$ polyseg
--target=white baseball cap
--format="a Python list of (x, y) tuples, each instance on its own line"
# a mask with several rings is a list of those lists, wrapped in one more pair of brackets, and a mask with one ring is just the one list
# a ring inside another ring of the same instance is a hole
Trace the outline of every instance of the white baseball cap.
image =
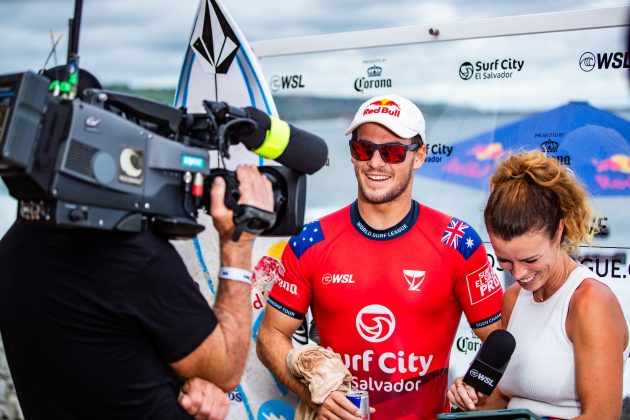
[(387, 94), (374, 97), (366, 101), (361, 105), (348, 129), (346, 130), (345, 135), (349, 135), (360, 125), (369, 122), (377, 123), (387, 128), (401, 138), (411, 138), (419, 134), (424, 143), (425, 140), (425, 133), (426, 127), (424, 118), (422, 113), (418, 107), (406, 98), (393, 94)]

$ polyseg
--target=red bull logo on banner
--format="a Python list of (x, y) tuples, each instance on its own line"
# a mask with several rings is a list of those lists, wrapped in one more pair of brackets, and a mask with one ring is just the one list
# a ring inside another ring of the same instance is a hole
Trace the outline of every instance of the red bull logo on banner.
[(385, 98), (385, 99), (375, 101), (369, 104), (364, 111), (363, 114), (364, 115), (379, 113), (383, 113), (391, 115), (394, 117), (398, 117), (400, 114), (400, 106), (394, 101)]
[(608, 171), (615, 172), (619, 172), (627, 174), (630, 174), (630, 156), (621, 154), (615, 154), (606, 159), (599, 161), (593, 160), (593, 164), (595, 165), (597, 173)]
[(605, 159), (601, 160), (591, 159), (597, 173), (593, 176), (596, 182), (603, 190), (612, 190), (623, 191), (630, 190), (630, 156), (623, 154), (615, 154)]
[(465, 155), (474, 157), (474, 160), (462, 159), (456, 157), (450, 160), (443, 168), (445, 172), (462, 176), (473, 179), (481, 179), (487, 177), (494, 169), (494, 162), (504, 154), (503, 144), (499, 143), (490, 143), (488, 144), (477, 144), (467, 150)]
[(502, 143), (490, 143), (488, 144), (480, 144), (476, 145), (466, 153), (475, 157), (478, 161), (491, 160), (496, 160), (500, 158), (504, 152)]

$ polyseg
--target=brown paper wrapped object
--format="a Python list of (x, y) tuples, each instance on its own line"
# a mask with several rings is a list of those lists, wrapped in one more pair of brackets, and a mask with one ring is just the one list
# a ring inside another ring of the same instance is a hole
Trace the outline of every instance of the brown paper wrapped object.
[[(333, 352), (320, 346), (312, 345), (306, 345), (292, 350), (287, 354), (287, 366), (293, 375), (300, 378), (300, 381), (307, 385), (311, 394), (311, 401), (316, 404), (322, 404), (331, 392), (338, 391), (346, 392), (350, 390), (352, 375), (343, 363), (339, 354)], [(310, 420), (316, 418), (316, 414), (305, 402), (300, 401), (295, 416), (295, 420)]]

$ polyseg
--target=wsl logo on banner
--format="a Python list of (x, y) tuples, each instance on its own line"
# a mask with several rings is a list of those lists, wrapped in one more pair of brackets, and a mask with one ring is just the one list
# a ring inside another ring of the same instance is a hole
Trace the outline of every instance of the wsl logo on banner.
[(599, 53), (595, 54), (591, 52), (584, 52), (579, 59), (579, 67), (585, 72), (590, 72), (595, 69), (600, 70), (619, 69), (623, 68), (625, 69), (630, 68), (630, 53), (626, 51), (627, 52), (615, 52)]
[(497, 58), (493, 61), (482, 61), (480, 60), (473, 63), (468, 61), (461, 64), (459, 70), (459, 75), (462, 80), (469, 80), (473, 79), (478, 80), (487, 80), (512, 78), (514, 74), (521, 72), (524, 68), (525, 60), (519, 60), (514, 58), (502, 59)]
[(280, 90), (286, 90), (301, 89), (306, 87), (303, 81), (303, 75), (299, 74), (292, 75), (284, 75), (280, 76), (276, 75), (272, 76), (270, 83), (270, 87), (273, 92), (276, 92)]
[(374, 64), (367, 68), (367, 77), (359, 77), (355, 79), (354, 85), (354, 89), (358, 92), (362, 93), (366, 90), (382, 88), (392, 88), (392, 79), (382, 77), (383, 67), (376, 64)]

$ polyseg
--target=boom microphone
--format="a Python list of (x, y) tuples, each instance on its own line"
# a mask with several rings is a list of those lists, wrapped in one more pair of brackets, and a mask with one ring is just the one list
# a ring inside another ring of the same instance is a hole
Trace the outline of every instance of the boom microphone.
[(274, 160), (294, 170), (309, 174), (313, 174), (324, 166), (327, 160), (328, 152), (327, 146), (323, 139), (306, 131), (302, 130), (274, 117), (271, 117), (257, 108), (248, 107), (244, 109), (247, 115), (257, 123), (258, 127), (252, 132), (239, 139), (247, 148), (260, 156)]
[(471, 386), (477, 391), (489, 396), (493, 391), (501, 378), (515, 349), (516, 343), (512, 334), (505, 330), (499, 329), (491, 332), (481, 347), (463, 378), (463, 382)]

